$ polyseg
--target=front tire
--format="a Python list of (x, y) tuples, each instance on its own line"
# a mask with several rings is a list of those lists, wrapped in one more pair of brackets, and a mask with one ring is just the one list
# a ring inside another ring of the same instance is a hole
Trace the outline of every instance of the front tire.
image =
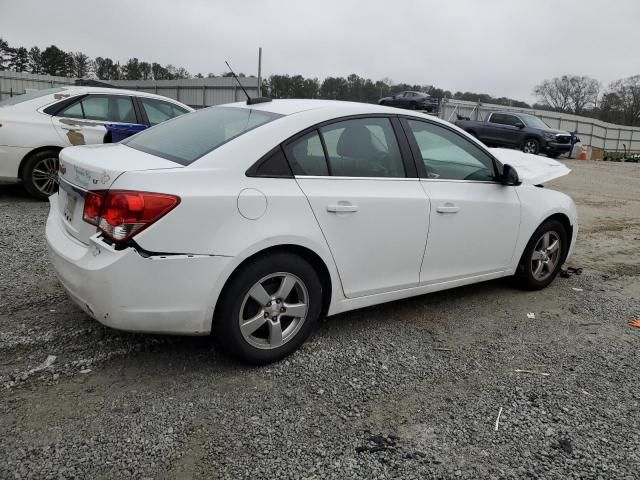
[(540, 145), (539, 141), (533, 138), (530, 138), (526, 139), (521, 150), (525, 153), (538, 154), (540, 151)]
[(524, 251), (517, 270), (516, 278), (521, 286), (528, 290), (537, 290), (545, 288), (555, 279), (566, 256), (568, 245), (567, 233), (564, 226), (558, 220), (547, 220), (533, 234)]
[(322, 284), (316, 271), (307, 261), (296, 255), (282, 252), (272, 254), (249, 262), (235, 273), (223, 291), (214, 321), (214, 335), (219, 346), (229, 353), (242, 361), (252, 364), (265, 364), (279, 360), (295, 351), (308, 337), (320, 315), (322, 306)]
[(44, 150), (31, 155), (26, 161), (23, 169), (23, 173), (22, 177), (24, 186), (27, 192), (33, 197), (40, 200), (47, 200), (49, 196), (58, 191), (58, 167), (59, 163), (58, 156), (58, 151), (52, 150)]

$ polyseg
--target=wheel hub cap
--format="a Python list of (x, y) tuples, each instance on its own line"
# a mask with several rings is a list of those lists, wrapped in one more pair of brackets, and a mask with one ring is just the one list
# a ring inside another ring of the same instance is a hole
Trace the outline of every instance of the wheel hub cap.
[(302, 280), (293, 274), (281, 272), (266, 276), (254, 284), (247, 293), (241, 305), (238, 322), (243, 338), (252, 346), (262, 349), (273, 349), (281, 346), (294, 338), (306, 320), (309, 298), (307, 289)]
[(532, 276), (539, 281), (544, 281), (553, 274), (560, 260), (561, 250), (561, 241), (557, 232), (553, 231), (548, 231), (541, 236), (536, 244), (532, 255), (531, 266)]

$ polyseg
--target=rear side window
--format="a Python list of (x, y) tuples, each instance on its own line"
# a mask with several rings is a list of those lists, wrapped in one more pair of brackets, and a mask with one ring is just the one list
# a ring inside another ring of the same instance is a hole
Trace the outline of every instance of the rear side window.
[(491, 123), (514, 126), (521, 121), (518, 118), (512, 115), (504, 114), (499, 114), (495, 113), (491, 115), (490, 122)]
[(188, 112), (186, 110), (178, 107), (172, 103), (150, 98), (138, 97), (144, 109), (150, 124), (152, 126), (162, 123), (170, 119), (181, 115)]
[(185, 165), (189, 165), (199, 158), (227, 142), (255, 128), (282, 117), (280, 114), (245, 108), (229, 107), (210, 107), (178, 117), (168, 122), (162, 123), (121, 142), (132, 148), (152, 154)]
[(389, 118), (363, 118), (334, 123), (320, 129), (326, 145), (330, 171), (333, 176), (362, 177), (405, 177), (405, 171), (399, 147)]
[(81, 100), (72, 104), (61, 111), (56, 116), (109, 122), (126, 123), (137, 123), (132, 98), (128, 96), (89, 95)]

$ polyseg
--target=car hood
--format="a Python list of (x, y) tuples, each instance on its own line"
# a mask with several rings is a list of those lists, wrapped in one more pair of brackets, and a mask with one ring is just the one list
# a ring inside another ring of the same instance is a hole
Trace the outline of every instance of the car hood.
[(536, 185), (541, 184), (568, 174), (572, 171), (562, 163), (547, 157), (525, 153), (517, 150), (498, 148), (489, 148), (490, 152), (503, 164), (508, 164), (515, 168), (522, 184)]
[(545, 130), (540, 130), (546, 133), (550, 133), (558, 135), (558, 134), (563, 135), (569, 136), (571, 135), (570, 132), (566, 131), (559, 130), (553, 129), (543, 129)]

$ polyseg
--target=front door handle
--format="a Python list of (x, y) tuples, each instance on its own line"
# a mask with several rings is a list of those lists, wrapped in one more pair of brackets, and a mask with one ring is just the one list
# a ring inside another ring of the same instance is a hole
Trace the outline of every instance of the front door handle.
[(333, 213), (351, 213), (356, 212), (360, 209), (357, 205), (349, 204), (336, 204), (332, 205), (328, 205), (327, 207), (327, 211)]
[(445, 203), (444, 205), (439, 205), (436, 209), (438, 213), (449, 214), (458, 213), (459, 209), (459, 207), (453, 204), (449, 203)]

